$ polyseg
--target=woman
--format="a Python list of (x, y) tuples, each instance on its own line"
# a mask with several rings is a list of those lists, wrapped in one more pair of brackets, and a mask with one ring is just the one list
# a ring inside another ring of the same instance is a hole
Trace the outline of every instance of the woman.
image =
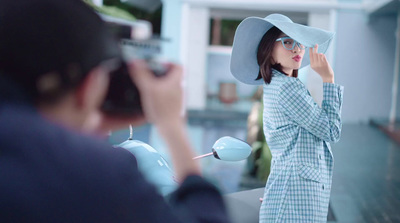
[[(236, 30), (231, 59), (231, 72), (238, 80), (247, 84), (263, 85), (263, 123), (264, 133), (272, 154), (271, 172), (266, 185), (260, 212), (260, 222), (326, 222), (331, 186), (333, 159), (329, 142), (336, 142), (340, 139), (341, 125), (341, 114), (343, 87), (338, 85), (334, 84), (334, 73), (324, 54), (334, 34), (323, 30), (294, 23), (288, 17), (278, 14), (273, 14), (263, 18), (251, 17), (243, 20)], [(322, 77), (324, 97), (321, 108), (315, 103), (304, 85), (297, 78), (299, 68), (309, 65)]]

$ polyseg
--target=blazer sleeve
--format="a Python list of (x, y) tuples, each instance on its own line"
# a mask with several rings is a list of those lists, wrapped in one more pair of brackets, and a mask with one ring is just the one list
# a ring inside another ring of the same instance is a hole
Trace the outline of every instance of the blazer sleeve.
[(278, 100), (284, 113), (292, 120), (312, 134), (325, 141), (330, 142), (338, 142), (340, 138), (342, 123), (341, 122), (341, 113), (343, 97), (343, 86), (330, 83), (323, 83), (323, 96), (322, 107), (319, 107), (314, 101), (307, 91), (304, 85), (301, 81), (292, 77), (289, 81), (283, 84), (279, 92)]

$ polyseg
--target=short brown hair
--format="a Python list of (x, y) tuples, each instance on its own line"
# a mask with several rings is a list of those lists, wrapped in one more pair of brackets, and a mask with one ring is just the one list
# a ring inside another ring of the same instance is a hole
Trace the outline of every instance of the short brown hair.
[[(284, 72), (283, 72), (281, 64), (277, 63), (273, 64), (271, 64), (272, 53), (276, 40), (282, 33), (282, 31), (278, 29), (278, 28), (274, 26), (274, 27), (270, 28), (264, 35), (259, 44), (257, 54), (257, 60), (259, 67), (259, 73), (256, 79), (257, 80), (261, 79), (262, 77), (266, 84), (270, 84), (272, 77), (272, 68), (277, 70), (286, 75), (290, 76)], [(293, 78), (298, 76), (298, 70), (293, 70), (293, 75), (292, 73)]]

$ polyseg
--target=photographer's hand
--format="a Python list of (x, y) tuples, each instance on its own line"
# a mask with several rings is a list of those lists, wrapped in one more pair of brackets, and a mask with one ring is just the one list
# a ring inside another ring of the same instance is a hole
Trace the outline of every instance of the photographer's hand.
[(148, 121), (156, 125), (170, 125), (164, 122), (182, 122), (184, 118), (181, 114), (183, 106), (183, 93), (182, 80), (183, 76), (181, 67), (174, 64), (168, 64), (168, 72), (163, 76), (157, 77), (148, 69), (147, 64), (143, 61), (136, 61), (133, 63), (129, 64), (130, 73), (140, 92), (143, 110), (145, 116)]
[(182, 181), (187, 176), (193, 174), (200, 174), (200, 169), (197, 163), (191, 159), (195, 156), (190, 144), (186, 129), (186, 121), (182, 114), (183, 104), (183, 88), (182, 84), (183, 76), (181, 67), (174, 64), (169, 64), (168, 72), (165, 76), (157, 77), (148, 69), (146, 63), (142, 61), (137, 61), (129, 66), (131, 75), (137, 86), (140, 92), (143, 110), (147, 120), (155, 125), (165, 140), (168, 146), (178, 181)]

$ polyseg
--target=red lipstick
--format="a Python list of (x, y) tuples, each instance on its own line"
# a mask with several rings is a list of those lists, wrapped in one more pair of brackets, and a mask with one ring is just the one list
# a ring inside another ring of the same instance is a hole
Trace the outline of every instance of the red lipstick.
[(292, 59), (296, 61), (296, 62), (300, 62), (302, 57), (298, 55), (292, 58)]

